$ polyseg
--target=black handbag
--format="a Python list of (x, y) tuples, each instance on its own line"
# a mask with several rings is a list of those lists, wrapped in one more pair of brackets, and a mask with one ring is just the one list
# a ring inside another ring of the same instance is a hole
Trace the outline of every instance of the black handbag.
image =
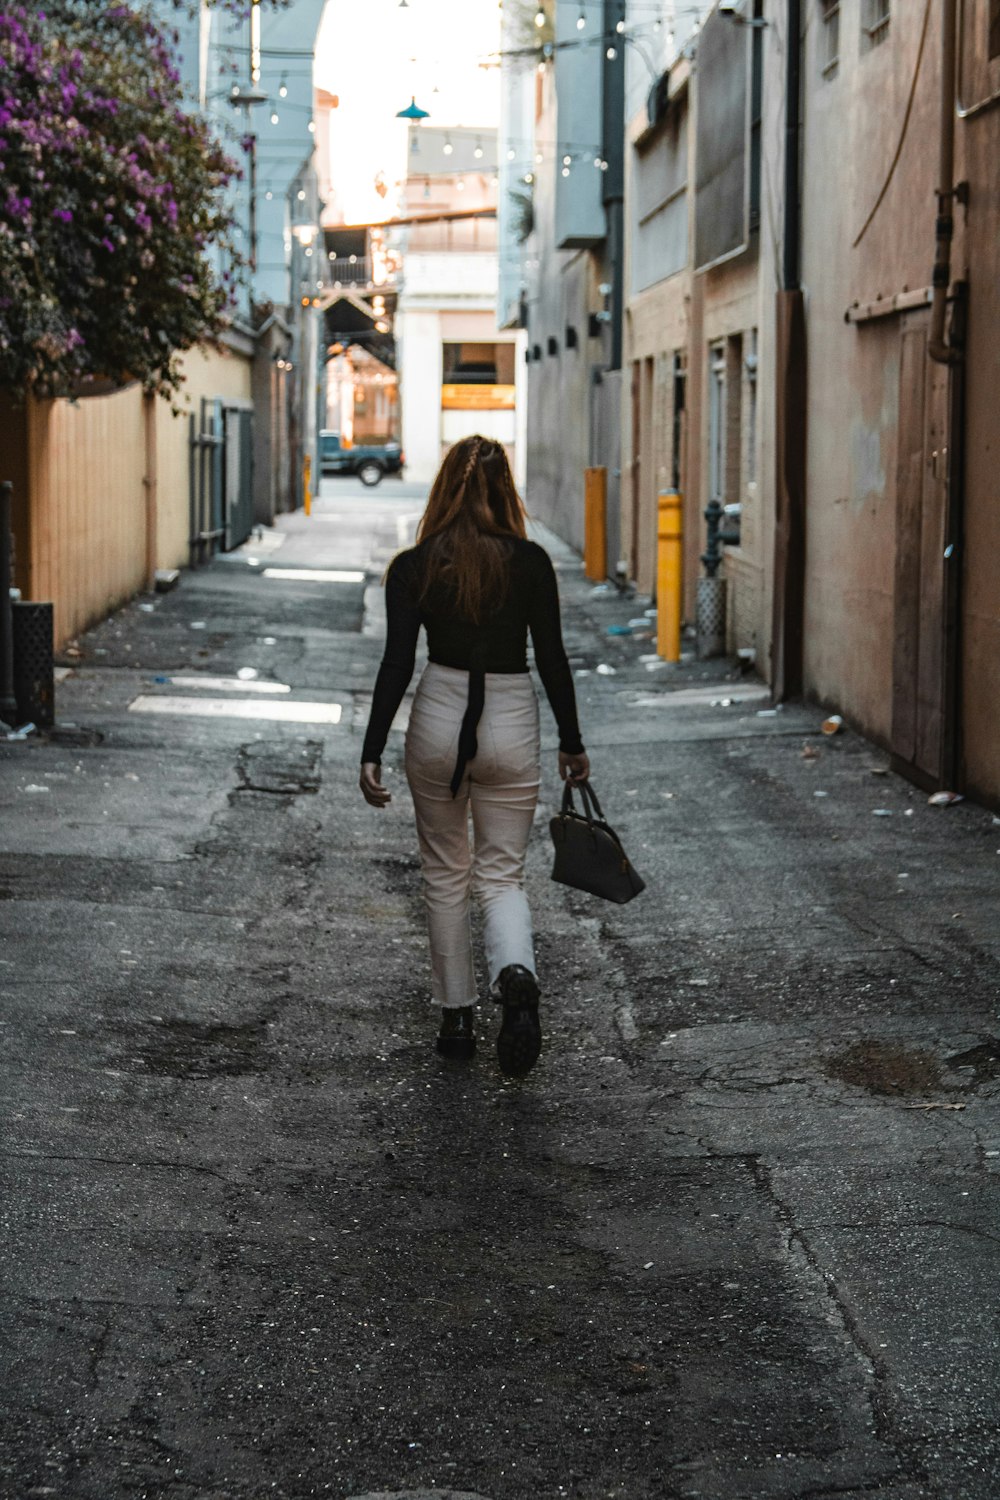
[(550, 820), (550, 830), (554, 846), (553, 880), (619, 904), (626, 903), (645, 890), (645, 883), (630, 863), (616, 833), (606, 822), (596, 794), (587, 782), (578, 784), (584, 813), (577, 812), (573, 799), (573, 788), (567, 780), (559, 814)]

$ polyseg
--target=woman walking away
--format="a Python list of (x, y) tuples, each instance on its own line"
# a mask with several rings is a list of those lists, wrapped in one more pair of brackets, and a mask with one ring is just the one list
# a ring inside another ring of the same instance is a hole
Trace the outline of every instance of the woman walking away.
[[(555, 573), (546, 551), (526, 539), (525, 516), (502, 445), (476, 435), (451, 447), (435, 479), (414, 547), (395, 557), (386, 577), (387, 637), (362, 754), (360, 787), (369, 804), (382, 809), (391, 799), (380, 779), (380, 760), (391, 725), (411, 678), (420, 625), (426, 628), (429, 658), (412, 706), (405, 746), (406, 773), (414, 802), (428, 918), (434, 996), (443, 1009), (437, 1048), (444, 1056), (467, 1058), (475, 1053), (473, 1006), (477, 998), (469, 918), (470, 889), (474, 888), (482, 904), (491, 996), (503, 1005), (497, 1045), (500, 1068), (510, 1077), (527, 1075), (540, 1053), (541, 1036), (531, 919), (523, 886), (525, 855), (540, 787), (539, 707), (528, 673), (526, 647), (530, 630), (538, 670), (559, 727), (561, 776), (580, 783), (589, 776), (589, 761), (580, 738), (573, 683), (562, 640)], [(470, 850), (468, 822), (471, 810), (474, 847)]]

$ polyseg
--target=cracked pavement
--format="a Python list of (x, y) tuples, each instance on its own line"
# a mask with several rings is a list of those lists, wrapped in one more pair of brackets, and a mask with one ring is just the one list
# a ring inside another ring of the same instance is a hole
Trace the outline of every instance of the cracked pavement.
[[(415, 839), (401, 768), (403, 711), (385, 756), (393, 806), (377, 815), (356, 792), (356, 767), (380, 645), (380, 571), (417, 521), (422, 498), (401, 484), (370, 492), (328, 481), (312, 519), (298, 515), (162, 596), (143, 596), (80, 639), (58, 691), (60, 733), (0, 748), (0, 1009), (4, 1111), (0, 1496), (81, 1500), (295, 1500), (454, 1493), (491, 1500), (813, 1500), (995, 1500), (998, 1453), (997, 1187), (1000, 1158), (1000, 824), (968, 802), (943, 810), (887, 771), (884, 753), (849, 732), (826, 741), (809, 705), (770, 714), (722, 662), (656, 669), (650, 642), (605, 631), (642, 614), (642, 603), (593, 594), (572, 554), (552, 539), (594, 781), (649, 890), (625, 909), (552, 885), (546, 824), (557, 799), (554, 725), (543, 707), (546, 781), (528, 868), (544, 994), (545, 1051), (527, 1081), (511, 1085), (495, 1069), (496, 1016), (480, 1005), (480, 1053), (470, 1066), (436, 1058)], [(138, 696), (252, 697), (251, 683), (288, 686), (273, 702), (341, 706), (339, 724), (130, 711)], [(355, 580), (321, 583), (263, 576), (265, 567), (359, 570)], [(197, 675), (231, 680), (222, 690), (170, 684)]]

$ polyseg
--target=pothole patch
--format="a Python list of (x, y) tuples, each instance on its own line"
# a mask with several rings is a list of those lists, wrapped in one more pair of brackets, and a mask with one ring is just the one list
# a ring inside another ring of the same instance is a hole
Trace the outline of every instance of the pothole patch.
[(291, 746), (287, 741), (257, 741), (242, 746), (238, 755), (236, 768), (239, 779), (238, 792), (250, 791), (290, 796), (317, 793), (321, 783), (320, 767), (324, 745), (319, 741), (308, 740)]
[(221, 1076), (241, 1076), (262, 1071), (264, 1064), (262, 1053), (267, 1041), (267, 1024), (263, 1021), (240, 1025), (204, 1024), (181, 1020), (166, 1020), (159, 1024), (152, 1036), (132, 1053), (142, 1070), (155, 1075), (179, 1078), (207, 1078)]
[(940, 1061), (934, 1054), (926, 1050), (905, 1048), (897, 1044), (871, 1040), (862, 1040), (827, 1058), (824, 1065), (829, 1076), (873, 1094), (892, 1097), (923, 1095), (937, 1091), (942, 1085), (942, 1069)]

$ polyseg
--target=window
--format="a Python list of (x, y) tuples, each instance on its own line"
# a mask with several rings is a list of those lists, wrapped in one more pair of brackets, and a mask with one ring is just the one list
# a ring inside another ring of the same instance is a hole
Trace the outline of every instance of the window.
[(988, 55), (991, 60), (1000, 58), (1000, 0), (989, 0), (988, 25)]
[(687, 103), (680, 99), (670, 112), (663, 126), (651, 140), (636, 148), (633, 160), (634, 173), (632, 271), (633, 292), (639, 292), (682, 269), (686, 263), (688, 251), (687, 148)]
[(884, 41), (888, 35), (890, 20), (890, 0), (863, 0), (862, 17), (863, 43), (869, 47), (873, 47)]
[(836, 74), (839, 61), (840, 35), (840, 0), (820, 0), (821, 9), (820, 64), (822, 75), (826, 78), (830, 78)]

